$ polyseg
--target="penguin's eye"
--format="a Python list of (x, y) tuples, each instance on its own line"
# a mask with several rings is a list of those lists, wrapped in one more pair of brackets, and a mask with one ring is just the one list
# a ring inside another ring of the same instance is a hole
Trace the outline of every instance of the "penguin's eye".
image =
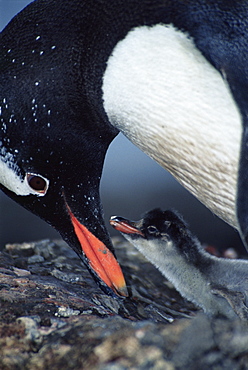
[(27, 173), (26, 175), (26, 179), (28, 184), (32, 190), (40, 194), (44, 194), (43, 195), (47, 192), (48, 186), (48, 180), (43, 177), (42, 176), (30, 173)]
[(158, 233), (158, 230), (155, 226), (151, 225), (150, 226), (149, 225), (147, 229), (150, 234), (153, 234)]

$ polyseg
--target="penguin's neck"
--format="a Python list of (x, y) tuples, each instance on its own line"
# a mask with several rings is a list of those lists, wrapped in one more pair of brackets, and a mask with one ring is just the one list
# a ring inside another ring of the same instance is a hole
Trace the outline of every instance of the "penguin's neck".
[(247, 295), (247, 270), (248, 262), (244, 260), (231, 260), (222, 258), (218, 258), (207, 253), (202, 248), (198, 240), (189, 235), (178, 235), (177, 240), (165, 242), (162, 240), (149, 241), (141, 238), (137, 241), (132, 241), (136, 248), (148, 258), (173, 285), (180, 293), (185, 298), (199, 306), (207, 313), (213, 315), (220, 313), (234, 319), (236, 315), (231, 308), (228, 299), (224, 299), (221, 295), (215, 293), (215, 289), (230, 294), (230, 298), (234, 294), (239, 293), (245, 296)]
[(127, 239), (131, 241), (140, 252), (144, 254), (147, 259), (156, 266), (161, 273), (170, 281), (181, 294), (185, 298), (206, 310), (212, 306), (211, 288), (209, 281), (208, 275), (201, 267), (207, 259), (205, 255), (198, 250), (197, 245), (189, 245), (194, 250), (196, 261), (198, 258), (199, 266), (197, 266), (185, 256), (183, 252), (179, 252), (179, 249), (169, 241), (165, 243), (163, 240), (154, 240), (152, 245), (150, 241), (139, 239), (139, 241), (132, 240), (127, 237)]
[(183, 33), (172, 26), (157, 25), (152, 27), (138, 27), (131, 30), (123, 40), (118, 43), (108, 61), (107, 68), (104, 75), (103, 90), (104, 108), (112, 125), (118, 128), (135, 144), (175, 176), (177, 180), (216, 214), (229, 223), (236, 227), (235, 204), (238, 166), (242, 125), (240, 114), (232, 97), (228, 86), (220, 74), (203, 56), (196, 48), (193, 41)]

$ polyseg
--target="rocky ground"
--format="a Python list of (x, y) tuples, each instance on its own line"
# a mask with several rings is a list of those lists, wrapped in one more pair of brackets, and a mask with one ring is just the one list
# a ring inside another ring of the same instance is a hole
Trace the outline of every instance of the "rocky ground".
[(248, 369), (248, 325), (238, 320), (233, 322), (222, 318), (210, 319), (195, 309), (193, 305), (182, 299), (169, 282), (130, 245), (120, 239), (114, 239), (115, 249), (129, 286), (130, 298), (125, 299), (109, 297), (100, 290), (80, 260), (69, 247), (60, 241), (44, 241), (33, 243), (7, 245), (4, 252), (0, 254), (0, 369), (97, 369), (101, 370), (150, 369), (166, 370), (181, 369), (231, 369)]

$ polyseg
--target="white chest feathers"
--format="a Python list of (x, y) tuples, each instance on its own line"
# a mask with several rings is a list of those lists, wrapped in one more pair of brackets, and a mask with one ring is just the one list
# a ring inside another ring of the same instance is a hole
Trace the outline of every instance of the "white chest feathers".
[(240, 114), (229, 90), (228, 86), (218, 71), (211, 66), (195, 46), (192, 40), (172, 26), (157, 25), (153, 27), (142, 27), (136, 28), (129, 32), (125, 39), (118, 43), (109, 59), (103, 82), (103, 92), (104, 106), (111, 123), (119, 129), (136, 145), (174, 175), (179, 182), (202, 201), (211, 210), (232, 225), (236, 227), (235, 205), (237, 174), (242, 126)]

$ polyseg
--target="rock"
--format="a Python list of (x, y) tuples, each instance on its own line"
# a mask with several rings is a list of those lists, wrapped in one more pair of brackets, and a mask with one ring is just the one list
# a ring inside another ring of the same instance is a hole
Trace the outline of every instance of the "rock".
[(47, 240), (35, 243), (15, 244), (7, 245), (4, 252), (0, 254), (0, 369), (94, 369), (105, 370), (146, 369), (170, 370), (179, 369), (248, 369), (248, 329), (246, 324), (221, 318), (210, 319), (179, 295), (170, 283), (130, 245), (118, 238), (114, 238), (116, 253), (127, 280), (131, 297), (126, 299), (108, 296), (102, 292), (74, 252), (61, 241), (52, 242)]

